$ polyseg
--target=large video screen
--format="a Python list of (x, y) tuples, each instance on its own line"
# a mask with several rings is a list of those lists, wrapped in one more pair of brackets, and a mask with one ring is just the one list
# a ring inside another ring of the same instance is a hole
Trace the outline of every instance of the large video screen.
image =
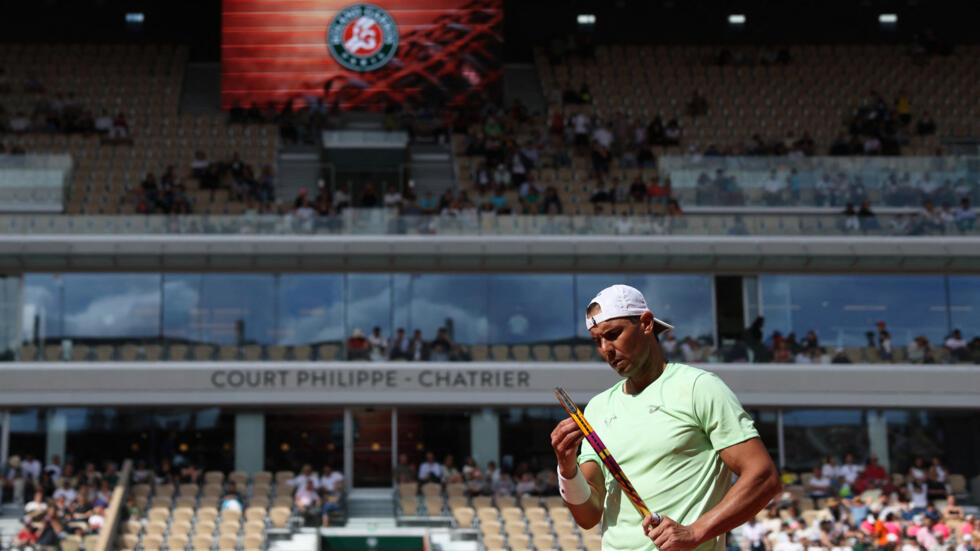
[(264, 109), (272, 101), (278, 108), (291, 99), (300, 106), (317, 98), (345, 109), (381, 109), (390, 104), (425, 105), (461, 104), (499, 90), (502, 73), (500, 58), (503, 21), (502, 0), (393, 0), (368, 4), (333, 0), (222, 0), (222, 107), (227, 109), (237, 105), (247, 108), (254, 102)]

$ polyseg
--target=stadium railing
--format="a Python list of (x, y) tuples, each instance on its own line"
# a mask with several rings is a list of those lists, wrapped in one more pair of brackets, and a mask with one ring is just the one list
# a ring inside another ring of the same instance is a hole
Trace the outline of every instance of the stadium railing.
[(594, 215), (435, 215), (403, 216), (395, 209), (347, 209), (339, 215), (301, 218), (290, 215), (129, 215), (0, 215), (0, 234), (17, 235), (72, 234), (77, 235), (237, 235), (244, 234), (277, 235), (329, 234), (344, 235), (472, 235), (497, 236), (546, 235), (649, 235), (653, 236), (758, 235), (867, 236), (980, 235), (980, 223), (962, 224), (925, 224), (911, 213), (893, 212), (878, 214), (872, 219), (849, 218), (839, 213), (745, 214), (719, 213), (702, 213), (671, 216), (658, 214)]

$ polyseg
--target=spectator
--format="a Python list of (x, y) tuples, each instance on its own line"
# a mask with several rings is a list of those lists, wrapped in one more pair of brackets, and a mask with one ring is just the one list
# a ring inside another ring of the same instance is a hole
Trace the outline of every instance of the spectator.
[(370, 355), (370, 345), (363, 332), (359, 328), (355, 328), (347, 342), (347, 360), (368, 360)]
[(382, 335), (380, 326), (375, 326), (372, 331), (371, 335), (367, 337), (369, 348), (369, 359), (372, 361), (384, 361), (387, 357), (387, 341)]
[(784, 195), (786, 184), (778, 178), (776, 170), (772, 169), (768, 178), (763, 183), (763, 200), (767, 206), (776, 206), (784, 204)]
[(832, 360), (831, 361), (832, 364), (851, 364), (853, 363), (846, 353), (843, 348), (838, 347)]
[(945, 347), (951, 358), (954, 362), (969, 362), (971, 359), (966, 341), (962, 337), (960, 329), (955, 329), (945, 342)]
[(26, 504), (24, 509), (25, 517), (25, 521), (29, 523), (38, 521), (45, 515), (48, 509), (48, 505), (45, 499), (42, 491), (36, 491), (32, 500)]
[(342, 510), (343, 507), (342, 502), (343, 496), (342, 483), (330, 488), (324, 487), (322, 491), (321, 526), (325, 527), (330, 525), (330, 514), (335, 511)]
[(435, 456), (433, 452), (430, 451), (425, 454), (425, 461), (419, 466), (418, 475), (419, 482), (441, 482), (443, 477), (442, 474), (442, 465), (435, 460)]
[(599, 179), (592, 191), (590, 201), (593, 203), (607, 202), (612, 203), (613, 199), (612, 191), (608, 188), (603, 180)]
[(439, 328), (436, 337), (431, 343), (429, 349), (430, 361), (448, 361), (453, 359), (454, 345), (448, 335), (446, 328)]
[(648, 201), (647, 188), (640, 176), (637, 177), (630, 186), (629, 191), (629, 195), (632, 201), (636, 203), (643, 203)]
[(698, 343), (691, 336), (686, 336), (681, 346), (681, 352), (685, 363), (695, 363), (701, 361), (699, 347)]
[(925, 111), (917, 123), (916, 128), (916, 133), (920, 136), (935, 134), (936, 130), (936, 125), (929, 113)]
[(929, 356), (931, 346), (927, 338), (923, 335), (918, 335), (907, 347), (907, 356), (910, 363), (926, 363), (927, 356)]
[(887, 330), (881, 329), (878, 335), (878, 349), (880, 357), (882, 361), (891, 361), (893, 358), (893, 349), (890, 334)]
[(397, 483), (401, 483), (412, 482), (418, 479), (414, 465), (409, 463), (408, 455), (405, 453), (400, 453), (394, 471), (394, 478)]
[(359, 197), (359, 206), (365, 208), (373, 208), (377, 207), (381, 204), (381, 200), (372, 183), (367, 181), (364, 186)]
[(406, 336), (404, 328), (397, 328), (395, 336), (391, 338), (388, 348), (390, 360), (408, 360), (411, 358), (410, 339)]
[(93, 125), (94, 130), (99, 134), (106, 136), (108, 136), (112, 129), (113, 125), (113, 120), (106, 110), (103, 109), (98, 117), (94, 120)]
[(958, 230), (963, 233), (975, 230), (977, 226), (977, 212), (971, 207), (969, 198), (965, 197), (961, 199), (960, 206), (955, 213), (954, 222)]
[(117, 142), (122, 142), (129, 141), (130, 129), (124, 113), (119, 112), (114, 119), (108, 134), (108, 139)]
[(855, 210), (853, 204), (847, 203), (845, 210), (841, 213), (844, 217), (843, 227), (845, 231), (856, 230), (860, 230), (860, 223), (857, 212)]
[(826, 497), (830, 495), (831, 484), (831, 480), (820, 467), (815, 467), (807, 485), (809, 492), (809, 496), (814, 500)]
[(420, 330), (417, 329), (413, 331), (413, 336), (409, 344), (410, 354), (412, 361), (424, 361), (429, 359), (429, 347), (422, 337)]
[(396, 208), (402, 204), (403, 200), (402, 194), (398, 192), (394, 185), (389, 185), (383, 199), (383, 203), (386, 208)]
[(340, 492), (344, 487), (344, 478), (342, 474), (334, 469), (329, 463), (323, 465), (318, 482), (318, 488), (322, 489), (328, 492)]
[[(305, 486), (297, 489), (294, 496), (294, 502), (297, 509), (304, 518), (309, 519), (312, 514), (321, 515), (321, 511), (322, 501), (320, 495), (315, 486), (313, 480), (308, 480)], [(224, 510), (224, 502), (221, 509)]]
[(948, 473), (944, 465), (943, 466), (939, 457), (934, 457), (928, 471), (928, 478), (929, 494), (932, 499), (945, 499), (948, 493), (947, 482)]
[(38, 539), (38, 534), (34, 527), (29, 523), (26, 522), (22, 524), (20, 531), (17, 534), (12, 543), (14, 548), (20, 551), (26, 551), (32, 549), (37, 545)]
[(454, 457), (450, 454), (445, 457), (441, 471), (441, 479), (444, 484), (458, 484), (463, 483), (463, 477), (461, 471), (455, 466)]
[(863, 201), (860, 209), (857, 214), (860, 228), (864, 231), (875, 231), (880, 230), (880, 225), (871, 209), (871, 204), (870, 200)]
[(350, 206), (351, 198), (347, 183), (341, 183), (333, 193), (332, 199), (332, 203), (338, 212), (340, 212), (344, 209)]
[(297, 490), (306, 487), (307, 483), (311, 481), (314, 483), (314, 488), (319, 488), (319, 479), (313, 472), (311, 464), (304, 464), (301, 468), (299, 474), (286, 481), (286, 484)]
[(775, 340), (775, 348), (773, 352), (773, 362), (778, 363), (790, 363), (793, 359), (793, 354), (788, 342), (784, 339)]

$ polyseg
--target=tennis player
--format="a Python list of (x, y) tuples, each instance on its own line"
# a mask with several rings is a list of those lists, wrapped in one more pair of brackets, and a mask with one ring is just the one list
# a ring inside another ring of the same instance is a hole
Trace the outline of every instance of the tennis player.
[[(624, 379), (591, 400), (583, 412), (650, 510), (661, 515), (660, 523), (651, 516), (641, 517), (589, 445), (580, 447), (584, 436), (570, 417), (559, 423), (550, 436), (557, 457), (560, 492), (577, 523), (588, 530), (601, 522), (602, 550), (724, 551), (726, 533), (754, 516), (781, 490), (778, 473), (752, 422), (732, 392), (717, 375), (690, 366), (666, 361), (657, 336), (674, 327), (655, 318), (640, 291), (627, 285), (614, 285), (601, 291), (588, 306), (585, 321), (603, 359)], [(739, 477), (732, 486), (732, 473)]]

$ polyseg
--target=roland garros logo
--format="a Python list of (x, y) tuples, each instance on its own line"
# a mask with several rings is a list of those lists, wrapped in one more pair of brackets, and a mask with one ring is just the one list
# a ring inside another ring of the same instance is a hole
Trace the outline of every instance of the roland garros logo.
[(326, 41), (329, 52), (339, 64), (349, 69), (362, 72), (373, 71), (383, 66), (394, 57), (397, 51), (399, 35), (396, 23), (387, 11), (371, 4), (355, 4), (344, 9), (335, 16), (328, 26)]

